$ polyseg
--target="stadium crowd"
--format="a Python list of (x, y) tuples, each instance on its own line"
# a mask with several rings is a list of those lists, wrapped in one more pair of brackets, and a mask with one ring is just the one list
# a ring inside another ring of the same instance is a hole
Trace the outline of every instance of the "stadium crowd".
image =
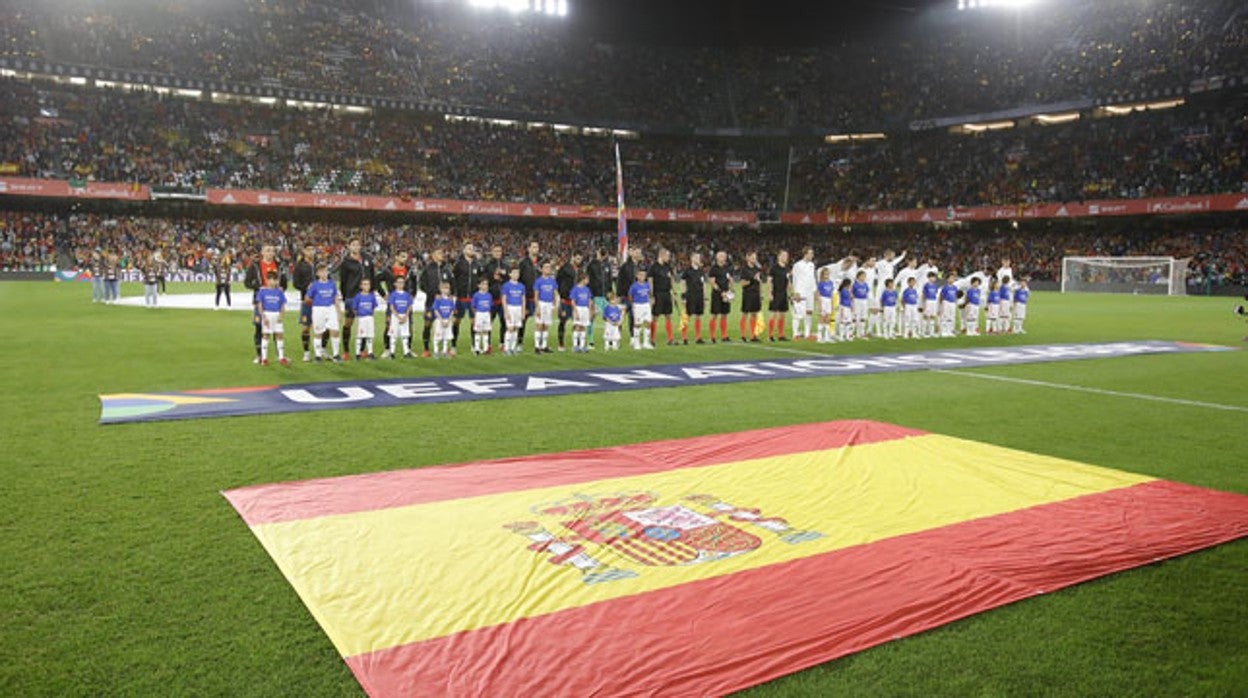
[[(172, 267), (208, 273), (222, 254), (229, 253), (240, 269), (247, 267), (261, 244), (274, 244), (279, 260), (292, 264), (303, 245), (314, 245), (321, 260), (341, 260), (349, 238), (360, 237), (364, 254), (382, 264), (404, 251), (418, 264), (439, 248), (452, 259), (467, 242), (483, 250), (499, 244), (508, 260), (519, 261), (529, 241), (539, 240), (543, 256), (561, 263), (578, 251), (589, 258), (597, 248), (614, 256), (614, 230), (471, 224), (348, 225), (339, 223), (151, 217), (0, 211), (0, 269), (10, 271), (34, 270), (53, 263), (58, 250), (86, 269), (95, 250), (118, 255), (122, 269), (135, 268), (157, 251)], [(743, 260), (750, 249), (758, 250), (765, 267), (780, 248), (793, 253), (810, 246), (818, 259), (836, 259), (852, 254), (863, 258), (890, 249), (907, 252), (916, 258), (936, 260), (940, 266), (963, 274), (987, 268), (1004, 256), (1014, 261), (1015, 270), (1041, 282), (1059, 279), (1062, 257), (1143, 255), (1188, 258), (1191, 276), (1214, 285), (1248, 285), (1248, 234), (1236, 227), (1196, 227), (1174, 230), (1165, 225), (1148, 228), (1120, 227), (1106, 231), (1035, 229), (1026, 231), (936, 230), (913, 228), (857, 228), (847, 231), (779, 229), (754, 233), (739, 229), (633, 230), (629, 239), (651, 261), (660, 247), (672, 250), (676, 267), (686, 266), (690, 252), (726, 251), (732, 261)]]
[(794, 197), (791, 201), (796, 210), (818, 210), (830, 204), (865, 209), (896, 209), (966, 205), (1056, 202), (1248, 191), (1248, 120), (1240, 106), (1213, 109), (1187, 108), (1045, 126), (1037, 126), (966, 136), (927, 134), (852, 148), (824, 146), (803, 151), (793, 169)]
[(470, 12), (457, 7), (369, 0), (344, 5), (326, 0), (258, 0), (200, 5), (80, 0), (13, 0), (0, 9), (0, 54), (252, 84), (385, 96), (401, 95), (547, 117), (565, 116), (630, 122), (777, 127), (803, 124), (847, 130), (873, 130), (901, 126), (913, 119), (1185, 85), (1242, 71), (1248, 46), (1248, 15), (1235, 0), (1085, 0), (1067, 3), (1059, 13), (1037, 7), (1005, 12), (956, 12), (951, 4), (876, 32), (854, 33), (832, 26), (823, 45), (750, 50), (613, 44), (580, 30), (578, 24), (544, 16)]
[[(600, 137), (477, 122), (454, 122), (390, 110), (364, 115), (187, 100), (141, 92), (95, 90), (0, 80), (0, 165), (7, 174), (129, 182), (194, 189), (206, 186), (608, 206), (614, 203), (614, 165), (610, 142)], [(939, 132), (899, 134), (889, 140), (855, 147), (797, 145), (791, 165), (786, 140), (648, 137), (622, 141), (628, 204), (633, 207), (773, 211), (783, 202), (786, 180), (791, 178), (790, 210), (915, 208), (1248, 191), (1248, 120), (1236, 104), (1191, 105), (1172, 110), (963, 136)]]

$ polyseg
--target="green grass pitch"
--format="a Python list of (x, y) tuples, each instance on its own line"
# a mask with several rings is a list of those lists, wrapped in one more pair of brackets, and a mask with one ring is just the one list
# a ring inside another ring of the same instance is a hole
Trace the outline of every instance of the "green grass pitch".
[[(768, 345), (685, 347), (613, 354), (532, 356), (262, 368), (252, 365), (247, 314), (95, 306), (87, 284), (0, 283), (0, 364), (3, 368), (0, 509), (0, 695), (201, 695), (312, 696), (361, 694), (354, 678), (259, 544), (218, 492), (243, 485), (573, 449), (843, 418), (868, 418), (1224, 490), (1248, 493), (1248, 413), (924, 372), (810, 379), (544, 398), (100, 427), (99, 393), (224, 387), (266, 383), (445, 373), (514, 372), (562, 367), (785, 357)], [(1243, 695), (1248, 685), (1248, 542), (1241, 541), (1008, 606), (748, 690), (750, 696), (900, 695)], [(1239, 345), (1247, 329), (1226, 299), (1035, 294), (1033, 298), (1027, 336), (840, 345), (786, 344), (787, 349), (845, 354), (953, 347), (1156, 338)], [(1248, 408), (1248, 351), (984, 368), (977, 372)]]

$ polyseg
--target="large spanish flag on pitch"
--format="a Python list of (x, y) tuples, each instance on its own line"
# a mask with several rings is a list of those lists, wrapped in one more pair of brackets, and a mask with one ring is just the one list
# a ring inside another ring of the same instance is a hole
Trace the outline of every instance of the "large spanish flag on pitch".
[(1248, 497), (872, 422), (825, 423), (486, 462), (245, 488), (224, 493), (278, 565), (368, 692), (374, 696), (513, 695), (722, 694), (1023, 598), (1248, 535)]

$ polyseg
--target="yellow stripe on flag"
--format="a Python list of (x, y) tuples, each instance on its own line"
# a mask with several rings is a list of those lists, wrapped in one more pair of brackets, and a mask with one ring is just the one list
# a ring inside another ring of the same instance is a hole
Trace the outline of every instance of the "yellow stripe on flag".
[[(252, 528), (344, 657), (752, 569), (942, 526), (1146, 482), (1153, 478), (937, 435), (926, 435), (871, 444), (780, 456), (394, 508), (259, 525)], [(696, 517), (714, 514), (714, 504), (755, 512), (740, 519), (719, 519), (763, 541), (756, 549), (706, 565), (641, 565), (636, 559), (680, 560), (689, 550), (676, 546), (611, 547), (580, 541), (603, 565), (628, 577), (587, 585), (575, 568), (553, 563), (554, 551), (531, 548), (544, 532), (576, 544), (576, 534), (562, 525), (577, 517), (543, 515), (544, 505), (581, 495), (584, 502), (615, 493), (652, 493), (654, 500), (645, 506)]]

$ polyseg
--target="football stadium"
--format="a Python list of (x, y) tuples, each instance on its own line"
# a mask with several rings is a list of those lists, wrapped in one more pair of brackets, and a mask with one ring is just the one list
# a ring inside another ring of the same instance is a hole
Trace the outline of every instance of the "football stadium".
[(704, 696), (1238, 696), (1248, 689), (1248, 5), (1236, 0), (855, 0), (834, 3), (680, 0), (7, 0), (0, 5), (0, 283), (4, 502), (0, 531), (0, 694), (7, 696)]

